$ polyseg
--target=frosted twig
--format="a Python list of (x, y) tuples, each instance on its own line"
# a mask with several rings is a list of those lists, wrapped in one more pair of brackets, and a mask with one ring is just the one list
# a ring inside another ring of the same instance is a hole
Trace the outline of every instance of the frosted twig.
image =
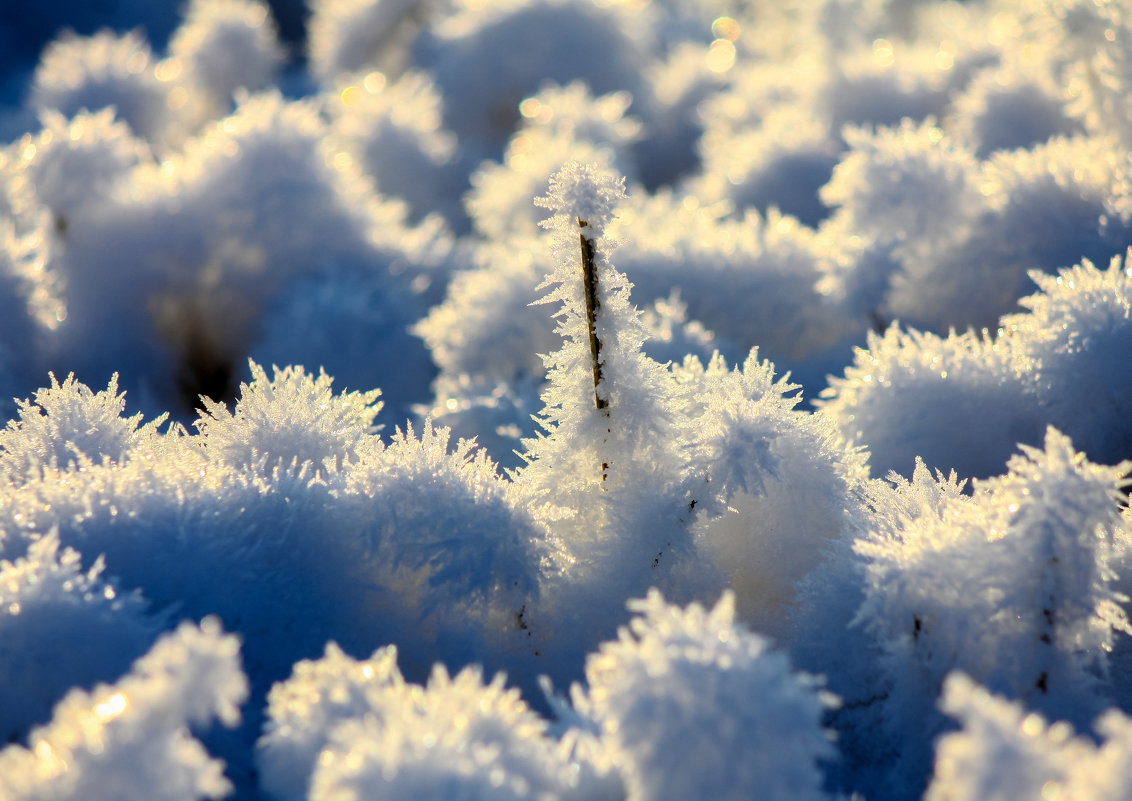
[[(609, 418), (608, 400), (601, 396), (598, 389), (602, 380), (601, 342), (596, 331), (596, 318), (599, 305), (597, 294), (598, 279), (594, 258), (594, 242), (585, 234), (589, 222), (578, 218), (578, 223), (581, 230), (579, 236), (583, 276), (584, 292), (593, 378), (595, 403), (596, 407), (605, 417)], [(608, 463), (602, 461), (602, 482), (607, 478)]]
[(599, 306), (597, 295), (598, 278), (594, 260), (594, 243), (584, 232), (589, 223), (579, 218), (578, 223), (583, 232), (579, 235), (586, 309), (591, 357), (596, 408), (603, 411), (608, 417), (608, 401), (600, 396), (598, 388), (602, 379), (601, 344), (596, 332), (596, 317)]

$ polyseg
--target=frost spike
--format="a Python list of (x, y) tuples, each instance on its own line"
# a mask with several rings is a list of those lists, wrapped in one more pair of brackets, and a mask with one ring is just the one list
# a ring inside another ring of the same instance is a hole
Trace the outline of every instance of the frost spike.
[[(542, 285), (559, 284), (560, 289), (542, 302), (563, 301), (564, 324), (557, 330), (583, 349), (588, 345), (591, 362), (595, 409), (606, 426), (606, 433), (611, 434), (608, 389), (603, 399), (600, 388), (603, 378), (602, 342), (597, 332), (598, 294), (598, 261), (606, 261), (606, 254), (597, 250), (597, 240), (602, 237), (619, 204), (625, 200), (624, 178), (615, 178), (597, 165), (571, 162), (550, 178), (548, 196), (535, 198), (535, 205), (553, 210), (553, 216), (541, 224), (556, 233), (554, 250), (559, 254), (557, 270)], [(567, 255), (576, 241), (580, 244), (582, 265), (582, 298), (576, 295), (576, 268)], [(612, 271), (613, 284), (603, 288), (609, 298), (614, 298), (614, 318), (620, 313), (622, 298), (619, 282), (625, 278)], [(602, 482), (607, 478), (608, 462), (602, 459)], [(577, 389), (585, 393), (583, 376), (579, 374)], [(628, 308), (626, 286), (624, 303)], [(603, 437), (602, 447), (608, 441)]]

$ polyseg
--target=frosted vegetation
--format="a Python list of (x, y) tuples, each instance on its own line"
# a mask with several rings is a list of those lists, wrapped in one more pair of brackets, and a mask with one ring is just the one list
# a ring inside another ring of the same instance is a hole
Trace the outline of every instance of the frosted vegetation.
[(1128, 504), (1132, 427), (1132, 4), (1099, 0), (796, 0), (311, 0), (46, 2), (0, 7), (0, 719), (0, 800), (90, 800), (781, 801), (1110, 801), (1132, 795), (1132, 516)]

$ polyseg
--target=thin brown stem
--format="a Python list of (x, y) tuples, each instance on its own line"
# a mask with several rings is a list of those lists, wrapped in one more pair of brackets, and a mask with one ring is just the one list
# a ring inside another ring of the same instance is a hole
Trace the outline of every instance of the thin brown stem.
[[(593, 376), (594, 392), (596, 408), (608, 414), (608, 401), (599, 394), (598, 388), (602, 380), (602, 366), (601, 353), (602, 345), (596, 331), (596, 316), (600, 304), (597, 295), (598, 278), (594, 258), (594, 244), (584, 231), (579, 236), (582, 263), (584, 290)], [(579, 228), (586, 229), (588, 222), (578, 219)]]
[[(598, 389), (602, 381), (602, 365), (601, 354), (602, 344), (596, 332), (596, 320), (599, 303), (597, 292), (598, 279), (594, 256), (594, 242), (586, 234), (585, 230), (588, 226), (588, 222), (578, 218), (578, 222), (581, 232), (579, 236), (583, 276), (584, 291), (593, 377), (595, 406), (605, 417), (609, 417), (608, 399), (602, 397)], [(602, 482), (606, 480), (608, 472), (608, 463), (603, 461), (601, 466)]]

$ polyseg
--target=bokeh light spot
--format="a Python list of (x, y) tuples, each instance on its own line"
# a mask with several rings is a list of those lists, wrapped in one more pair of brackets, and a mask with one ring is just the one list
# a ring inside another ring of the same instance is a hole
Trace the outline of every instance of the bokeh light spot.
[(341, 100), (344, 105), (348, 107), (355, 106), (360, 100), (362, 92), (360, 88), (354, 84), (345, 88), (341, 93)]
[(180, 77), (183, 70), (183, 64), (181, 60), (177, 58), (169, 58), (163, 60), (156, 65), (155, 70), (155, 76), (159, 81), (166, 82), (175, 80)]
[(386, 77), (382, 72), (375, 71), (367, 74), (363, 80), (364, 89), (372, 94), (380, 93), (386, 87), (387, 83)]
[(706, 58), (706, 65), (709, 70), (716, 73), (722, 73), (731, 69), (736, 59), (736, 50), (733, 43), (725, 39), (717, 39), (710, 45)]
[(711, 29), (713, 36), (717, 39), (723, 39), (732, 42), (736, 41), (739, 37), (741, 30), (741, 25), (734, 19), (726, 16), (717, 18), (712, 24)]
[(883, 67), (891, 67), (895, 60), (894, 48), (891, 42), (886, 39), (881, 38), (875, 40), (873, 44), (873, 50), (874, 58), (877, 64)]

